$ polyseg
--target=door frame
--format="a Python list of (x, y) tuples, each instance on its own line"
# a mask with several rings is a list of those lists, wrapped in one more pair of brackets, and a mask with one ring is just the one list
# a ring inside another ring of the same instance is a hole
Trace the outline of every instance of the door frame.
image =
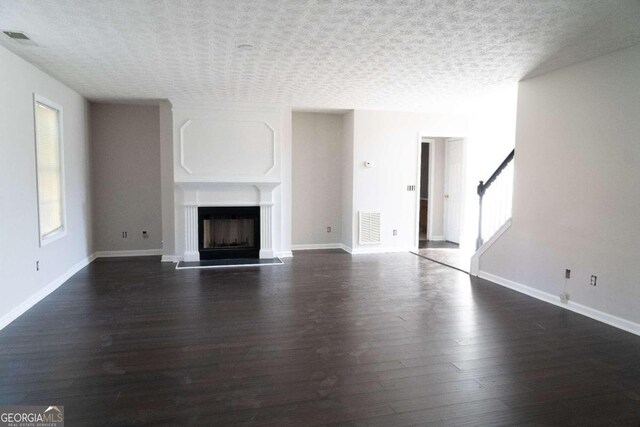
[(431, 203), (431, 198), (433, 193), (434, 177), (434, 163), (435, 137), (428, 137), (418, 133), (416, 148), (417, 157), (416, 168), (416, 177), (417, 175), (415, 202), (416, 206), (415, 217), (415, 239), (414, 244), (416, 249), (419, 248), (420, 230), (420, 208), (421, 178), (421, 157), (422, 143), (429, 143), (429, 185), (428, 194), (429, 192), (427, 215), (427, 238), (429, 241), (432, 237), (433, 221), (433, 203)]
[[(459, 240), (458, 244), (462, 246), (464, 233), (466, 201), (466, 193), (467, 187), (466, 178), (467, 146), (465, 137), (449, 137), (445, 139), (445, 144), (446, 144), (452, 141), (460, 141), (462, 146), (461, 149), (461, 172), (460, 181), (461, 179), (460, 198), (461, 196), (459, 211), (459, 228), (458, 232), (459, 236)], [(446, 241), (447, 236), (448, 214), (448, 205), (446, 202), (443, 207), (443, 237)], [(445, 184), (446, 186), (448, 162), (446, 156), (446, 145), (445, 147)]]

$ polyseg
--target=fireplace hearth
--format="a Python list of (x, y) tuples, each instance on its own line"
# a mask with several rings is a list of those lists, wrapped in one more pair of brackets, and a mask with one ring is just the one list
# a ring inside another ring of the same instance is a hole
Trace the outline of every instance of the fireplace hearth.
[(199, 252), (201, 260), (237, 258), (259, 258), (260, 242), (260, 208), (256, 206), (241, 206), (237, 207), (198, 207), (198, 230)]

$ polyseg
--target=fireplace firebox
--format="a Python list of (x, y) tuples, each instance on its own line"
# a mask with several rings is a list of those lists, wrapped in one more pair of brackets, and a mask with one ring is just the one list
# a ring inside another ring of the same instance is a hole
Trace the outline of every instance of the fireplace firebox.
[(198, 207), (198, 215), (199, 251), (201, 260), (212, 259), (243, 258), (259, 258), (260, 242), (260, 207)]

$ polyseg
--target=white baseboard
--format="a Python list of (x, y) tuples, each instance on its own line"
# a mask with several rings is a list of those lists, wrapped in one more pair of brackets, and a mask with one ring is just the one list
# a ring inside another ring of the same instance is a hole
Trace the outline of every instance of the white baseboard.
[(471, 258), (470, 269), (470, 274), (474, 276), (478, 276), (480, 269), (480, 258), (495, 242), (499, 240), (502, 235), (511, 227), (512, 223), (512, 219), (510, 217), (496, 232), (492, 237), (479, 248)]
[(445, 240), (444, 236), (433, 236), (427, 239), (430, 241), (445, 241)]
[(292, 250), (310, 250), (331, 249), (343, 249), (344, 245), (341, 243), (324, 243), (322, 244), (308, 244), (292, 245)]
[(354, 255), (367, 254), (394, 253), (407, 252), (415, 251), (419, 249), (415, 247), (360, 247), (358, 248), (349, 248), (349, 250), (345, 249), (348, 252)]
[(292, 251), (277, 251), (279, 252), (275, 252), (275, 257), (280, 258), (292, 258), (293, 256), (293, 255)]
[(157, 256), (162, 255), (162, 249), (147, 249), (145, 250), (132, 250), (110, 251), (99, 251), (95, 252), (96, 258), (124, 257), (149, 256)]
[(91, 254), (90, 256), (77, 263), (69, 269), (63, 274), (35, 293), (9, 312), (0, 318), (0, 331), (27, 311), (58, 288), (76, 273), (96, 259), (96, 254)]
[(483, 271), (479, 271), (478, 277), (538, 299), (585, 316), (631, 333), (636, 335), (640, 335), (640, 324), (609, 314), (587, 306), (569, 300), (567, 304), (561, 303), (558, 296), (515, 282)]

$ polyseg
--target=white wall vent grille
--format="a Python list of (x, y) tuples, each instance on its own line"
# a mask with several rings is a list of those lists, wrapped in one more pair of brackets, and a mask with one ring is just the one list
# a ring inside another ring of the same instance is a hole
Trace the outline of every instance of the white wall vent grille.
[(380, 230), (381, 226), (381, 214), (378, 212), (367, 212), (359, 211), (359, 245), (379, 244), (381, 236)]

